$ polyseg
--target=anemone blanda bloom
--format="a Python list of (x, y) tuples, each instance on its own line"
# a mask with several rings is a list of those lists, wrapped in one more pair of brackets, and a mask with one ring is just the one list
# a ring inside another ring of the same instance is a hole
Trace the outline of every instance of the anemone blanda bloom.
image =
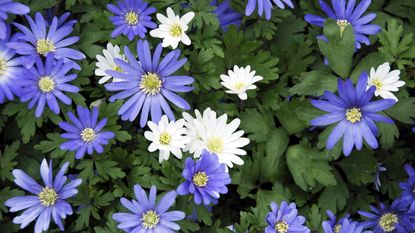
[(273, 6), (272, 2), (280, 8), (283, 9), (285, 8), (285, 4), (292, 8), (294, 8), (294, 6), (291, 0), (248, 0), (248, 2), (246, 6), (245, 15), (250, 16), (258, 5), (258, 16), (262, 16), (265, 11), (265, 16), (267, 20), (271, 20), (271, 14)]
[[(356, 0), (332, 0), (333, 10), (325, 1), (321, 0), (320, 5), (322, 9), (327, 15), (330, 18), (336, 20), (342, 34), (345, 29), (347, 25), (351, 25), (353, 29), (355, 36), (356, 41), (354, 46), (358, 49), (362, 48), (361, 47), (361, 43), (368, 45), (370, 45), (370, 41), (367, 36), (376, 34), (380, 32), (381, 28), (380, 26), (373, 24), (368, 24), (377, 17), (375, 13), (370, 13), (364, 16), (363, 15), (370, 5), (372, 0), (361, 0), (359, 4), (356, 7)], [(322, 17), (310, 14), (305, 14), (305, 20), (311, 24), (319, 27), (323, 27), (325, 22), (327, 19)]]
[(76, 151), (75, 156), (76, 159), (81, 159), (87, 151), (90, 156), (95, 150), (97, 153), (101, 153), (105, 150), (102, 145), (107, 145), (110, 139), (114, 138), (115, 134), (113, 132), (105, 131), (101, 131), (105, 126), (107, 122), (107, 118), (98, 121), (98, 117), (99, 113), (98, 108), (94, 107), (91, 111), (87, 108), (81, 106), (77, 106), (77, 110), (78, 118), (72, 112), (68, 112), (69, 119), (72, 121), (72, 124), (68, 122), (60, 122), (58, 126), (68, 132), (60, 134), (62, 138), (68, 139), (68, 141), (60, 145), (60, 149), (65, 150)]
[(148, 198), (145, 191), (138, 184), (133, 187), (136, 200), (129, 201), (125, 198), (121, 198), (121, 204), (132, 213), (117, 213), (113, 214), (113, 219), (120, 223), (117, 227), (126, 232), (133, 233), (137, 232), (156, 233), (160, 232), (167, 233), (171, 233), (180, 230), (180, 226), (174, 222), (179, 221), (185, 218), (184, 212), (180, 211), (167, 211), (174, 203), (177, 195), (175, 191), (170, 191), (163, 196), (157, 204), (156, 202), (157, 190), (155, 186), (152, 186)]
[(372, 67), (370, 71), (367, 88), (374, 86), (376, 87), (375, 96), (380, 96), (385, 99), (392, 99), (398, 102), (398, 98), (391, 92), (395, 92), (399, 90), (399, 87), (405, 86), (405, 82), (399, 80), (400, 71), (396, 70), (390, 71), (391, 69), (390, 64), (387, 62), (378, 67), (376, 70)]
[(193, 90), (193, 86), (187, 86), (193, 84), (194, 80), (191, 76), (172, 75), (185, 64), (187, 59), (178, 60), (180, 54), (180, 50), (174, 50), (170, 52), (160, 61), (163, 48), (161, 44), (158, 45), (152, 57), (148, 41), (139, 40), (137, 44), (137, 51), (139, 62), (126, 46), (124, 51), (129, 63), (115, 58), (115, 62), (125, 73), (110, 70), (106, 73), (116, 78), (122, 79), (122, 81), (113, 83), (106, 84), (105, 87), (108, 91), (118, 91), (120, 92), (110, 97), (110, 101), (114, 101), (118, 99), (128, 99), (118, 112), (122, 120), (128, 120), (132, 121), (136, 119), (140, 111), (140, 126), (143, 127), (147, 124), (148, 115), (151, 114), (151, 120), (157, 124), (161, 118), (164, 111), (170, 120), (175, 120), (174, 115), (166, 99), (178, 107), (187, 110), (191, 107), (184, 99), (174, 92), (189, 92)]
[(28, 70), (27, 75), (24, 79), (20, 80), (18, 85), (22, 87), (20, 98), (22, 102), (29, 102), (28, 106), (31, 110), (36, 104), (35, 116), (40, 118), (46, 105), (50, 110), (56, 114), (60, 113), (59, 101), (69, 106), (72, 102), (70, 98), (64, 92), (75, 93), (79, 92), (79, 88), (76, 86), (68, 83), (78, 77), (74, 74), (66, 74), (74, 67), (69, 63), (64, 63), (63, 59), (56, 61), (50, 53), (46, 58), (44, 63), (40, 57), (36, 57), (35, 66)]
[(74, 36), (66, 38), (73, 30), (73, 23), (61, 23), (62, 25), (58, 27), (59, 21), (58, 17), (54, 17), (50, 26), (49, 27), (40, 13), (36, 13), (34, 21), (30, 16), (25, 16), (30, 25), (30, 29), (25, 26), (18, 23), (13, 23), (23, 33), (19, 38), (20, 40), (6, 44), (11, 48), (15, 49), (18, 54), (22, 55), (22, 59), (24, 59), (25, 68), (31, 68), (37, 59), (52, 54), (55, 59), (64, 59), (65, 63), (70, 63), (74, 68), (79, 70), (81, 67), (72, 60), (80, 60), (85, 58), (84, 54), (74, 49), (68, 48), (66, 47), (76, 43), (80, 37)]
[[(96, 64), (97, 68), (95, 70), (95, 76), (99, 76), (103, 77), (99, 80), (99, 84), (102, 84), (106, 82), (110, 79), (113, 77), (109, 75), (105, 71), (107, 70), (112, 70), (122, 72), (122, 71), (119, 66), (116, 65), (114, 60), (115, 58), (120, 59), (125, 61), (125, 55), (121, 54), (120, 48), (117, 44), (115, 46), (110, 43), (108, 43), (106, 49), (103, 50), (103, 56), (100, 54), (96, 55), (96, 57), (98, 61)], [(119, 79), (113, 78), (113, 82), (121, 81)]]
[(227, 88), (226, 92), (232, 94), (237, 94), (241, 100), (246, 100), (248, 96), (247, 95), (246, 91), (256, 89), (255, 83), (263, 79), (261, 76), (255, 75), (256, 71), (252, 70), (250, 66), (244, 67), (239, 68), (236, 64), (233, 69), (228, 71), (228, 75), (223, 75), (225, 74), (220, 75), (220, 79), (222, 80), (221, 85)]
[(29, 13), (31, 9), (27, 6), (21, 3), (15, 2), (12, 0), (3, 0), (1, 1), (0, 2), (0, 40), (2, 40), (9, 36), (8, 27), (7, 23), (5, 22), (9, 16), (6, 14), (10, 13), (19, 15), (23, 15)]
[(218, 6), (217, 7), (212, 13), (216, 14), (220, 24), (221, 28), (223, 31), (227, 31), (227, 29), (230, 25), (234, 25), (238, 26), (241, 24), (242, 16), (241, 14), (233, 9), (230, 4), (230, 0), (226, 0), (218, 4), (217, 0), (212, 0), (210, 4), (210, 5), (214, 6)]
[(185, 162), (185, 167), (182, 174), (186, 181), (179, 185), (176, 192), (181, 195), (193, 194), (195, 203), (199, 205), (203, 202), (204, 205), (208, 205), (212, 203), (216, 204), (221, 194), (226, 194), (228, 191), (226, 185), (231, 183), (230, 177), (226, 170), (226, 165), (219, 162), (218, 157), (214, 154), (209, 153), (208, 151), (204, 150), (199, 160), (195, 161), (191, 158), (187, 158)]
[(34, 233), (40, 233), (48, 230), (51, 219), (52, 218), (61, 231), (64, 231), (64, 225), (61, 220), (73, 213), (71, 206), (66, 200), (67, 199), (74, 196), (78, 193), (77, 186), (81, 185), (82, 179), (75, 179), (66, 184), (67, 178), (65, 174), (70, 162), (65, 162), (53, 179), (53, 171), (52, 162), (51, 160), (49, 166), (44, 158), (41, 164), (40, 171), (44, 186), (40, 185), (22, 170), (16, 169), (12, 172), (15, 178), (14, 182), (20, 187), (26, 191), (31, 193), (33, 195), (25, 196), (21, 196), (10, 198), (4, 204), (10, 208), (10, 212), (14, 212), (26, 209), (21, 215), (14, 218), (12, 223), (21, 224), (21, 229), (25, 228), (25, 227), (37, 218), (34, 229)]
[(268, 225), (265, 229), (265, 233), (278, 233), (282, 232), (287, 233), (295, 233), (299, 232), (304, 233), (310, 233), (310, 230), (304, 225), (305, 221), (304, 217), (298, 215), (298, 211), (295, 203), (289, 203), (282, 201), (279, 207), (275, 202), (271, 202), (271, 212), (269, 212), (266, 218)]
[(334, 227), (333, 227), (326, 221), (325, 220), (322, 224), (324, 232), (325, 233), (372, 233), (372, 231), (365, 231), (363, 227), (360, 223), (352, 221), (351, 221), (348, 219), (344, 219), (344, 221), (340, 224), (339, 224)]
[(405, 182), (401, 182), (399, 185), (402, 190), (402, 194), (401, 195), (402, 201), (407, 203), (410, 208), (411, 209), (415, 209), (415, 191), (414, 193), (415, 187), (415, 171), (413, 167), (411, 165), (407, 164), (405, 165), (405, 169), (408, 175), (409, 176), (407, 181)]
[(350, 154), (354, 146), (359, 150), (363, 147), (363, 138), (371, 148), (375, 149), (379, 146), (376, 137), (378, 133), (378, 129), (374, 122), (378, 122), (393, 123), (393, 120), (378, 113), (389, 108), (397, 102), (391, 99), (387, 99), (371, 101), (376, 87), (372, 87), (366, 90), (367, 80), (368, 78), (366, 73), (362, 73), (355, 88), (350, 78), (343, 82), (340, 78), (338, 84), (338, 97), (329, 91), (325, 91), (323, 100), (311, 100), (312, 105), (328, 113), (312, 120), (310, 124), (314, 126), (325, 126), (337, 123), (328, 138), (327, 143), (327, 149), (332, 149), (343, 136), (343, 153), (347, 156)]
[(117, 2), (118, 6), (111, 4), (107, 4), (107, 9), (111, 11), (116, 16), (111, 16), (110, 18), (115, 27), (111, 35), (114, 38), (122, 34), (128, 37), (129, 40), (133, 40), (137, 36), (144, 38), (148, 28), (152, 29), (158, 27), (152, 20), (150, 15), (157, 11), (155, 7), (149, 7), (147, 2), (140, 0), (121, 0)]

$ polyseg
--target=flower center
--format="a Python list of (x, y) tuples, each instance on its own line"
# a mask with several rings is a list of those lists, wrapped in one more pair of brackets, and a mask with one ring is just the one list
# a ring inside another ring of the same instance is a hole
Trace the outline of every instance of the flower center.
[(289, 229), (289, 227), (288, 223), (286, 223), (283, 219), (282, 221), (278, 221), (275, 225), (274, 227), (277, 233), (287, 233)]
[(200, 172), (200, 171), (198, 172), (194, 175), (192, 180), (194, 184), (195, 186), (196, 184), (196, 186), (201, 188), (206, 186), (209, 180), (209, 179), (208, 175), (204, 172)]
[(361, 108), (350, 108), (352, 109), (347, 109), (346, 114), (346, 118), (349, 122), (354, 123), (359, 122), (361, 120), (362, 116), (360, 109)]
[(171, 141), (172, 138), (170, 134), (166, 132), (162, 132), (159, 137), (159, 140), (160, 144), (164, 145), (168, 145), (172, 142)]
[(0, 75), (3, 75), (6, 71), (6, 60), (2, 58), (0, 58)]
[(383, 214), (379, 221), (379, 224), (382, 229), (386, 232), (390, 232), (394, 231), (396, 227), (395, 226), (398, 222), (398, 216), (395, 214), (389, 213)]
[(159, 222), (160, 218), (158, 214), (154, 211), (152, 210), (150, 210), (146, 212), (142, 215), (141, 221), (143, 221), (142, 225), (143, 225), (145, 229), (154, 229), (157, 225)]
[(336, 224), (334, 227), (334, 233), (340, 233), (341, 227), (341, 225), (340, 224)]
[(39, 83), (38, 81), (38, 86), (41, 91), (45, 93), (48, 93), (54, 90), (55, 86), (55, 82), (51, 77), (47, 76), (40, 78)]
[(81, 139), (85, 142), (88, 143), (90, 143), (94, 141), (96, 137), (96, 135), (95, 131), (91, 128), (86, 128), (84, 129), (83, 129), (80, 135), (81, 135)]
[(148, 73), (144, 75), (143, 75), (140, 83), (139, 86), (145, 94), (147, 94), (154, 95), (159, 93), (161, 88), (162, 82), (157, 74), (153, 73)]
[(126, 13), (124, 18), (126, 23), (131, 26), (133, 26), (137, 24), (138, 22), (138, 18), (139, 18), (137, 13), (133, 11), (130, 11)]
[(114, 65), (112, 69), (113, 71), (122, 72), (124, 71), (117, 65)]
[(224, 143), (222, 139), (214, 137), (212, 138), (210, 138), (207, 143), (207, 149), (210, 151), (208, 152), (217, 153), (221, 153), (223, 150)]
[(50, 52), (53, 51), (55, 51), (55, 46), (53, 42), (46, 39), (40, 39), (37, 41), (36, 48), (37, 53), (42, 55), (45, 56)]
[(235, 82), (234, 89), (238, 92), (244, 91), (244, 90), (246, 86), (247, 85), (243, 82), (237, 82), (236, 84)]
[(337, 20), (337, 25), (339, 26), (340, 30), (340, 36), (341, 38), (343, 34), (348, 24), (349, 26), (350, 24), (350, 22), (348, 20), (344, 19), (340, 20)]
[(49, 207), (49, 206), (54, 205), (57, 199), (58, 199), (58, 195), (56, 191), (52, 188), (46, 187), (38, 194), (38, 197), (41, 203), (42, 204)]
[(382, 81), (381, 81), (377, 79), (376, 79), (372, 81), (372, 85), (376, 87), (377, 90), (380, 90), (383, 86), (383, 85)]
[(181, 26), (178, 24), (176, 24), (172, 26), (171, 25), (170, 32), (173, 37), (179, 37), (181, 36), (183, 31)]

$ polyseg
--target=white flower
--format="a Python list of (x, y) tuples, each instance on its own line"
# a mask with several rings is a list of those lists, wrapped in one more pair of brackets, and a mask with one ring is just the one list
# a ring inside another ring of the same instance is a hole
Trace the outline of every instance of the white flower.
[(251, 67), (249, 65), (245, 68), (241, 67), (241, 68), (235, 65), (233, 71), (229, 70), (227, 75), (222, 74), (220, 77), (222, 81), (221, 83), (225, 88), (230, 89), (225, 92), (233, 94), (238, 94), (239, 99), (245, 100), (247, 99), (247, 95), (246, 91), (256, 89), (254, 83), (263, 79), (263, 77), (259, 76), (255, 76), (256, 71), (251, 71)]
[[(103, 52), (104, 56), (98, 54), (96, 57), (98, 61), (95, 66), (99, 67), (95, 70), (95, 75), (98, 76), (104, 76), (99, 80), (99, 84), (102, 84), (106, 82), (110, 79), (113, 77), (109, 75), (105, 71), (107, 70), (112, 70), (121, 72), (122, 71), (119, 66), (116, 65), (114, 61), (115, 58), (121, 59), (125, 61), (125, 56), (120, 54), (120, 50), (119, 46), (115, 45), (115, 46), (110, 43), (107, 44), (107, 49), (104, 49)], [(121, 81), (120, 79), (113, 78), (113, 82), (116, 82)]]
[(186, 45), (190, 45), (191, 41), (185, 32), (189, 29), (187, 24), (194, 18), (195, 14), (196, 13), (190, 12), (187, 13), (181, 17), (175, 14), (170, 7), (167, 10), (167, 17), (159, 13), (157, 13), (156, 17), (161, 23), (157, 29), (150, 30), (150, 36), (158, 38), (163, 38), (162, 46), (165, 47), (171, 46), (174, 49), (178, 47), (179, 41)]
[(170, 152), (178, 158), (181, 159), (182, 157), (182, 153), (181, 149), (185, 148), (185, 144), (190, 143), (190, 138), (184, 135), (186, 131), (184, 127), (185, 120), (181, 119), (175, 122), (173, 121), (169, 122), (167, 116), (163, 115), (161, 119), (157, 125), (153, 122), (149, 121), (148, 125), (151, 130), (144, 133), (145, 138), (152, 142), (148, 149), (151, 153), (159, 149), (159, 160), (160, 164), (163, 160), (168, 160), (169, 158)]
[(232, 169), (233, 164), (241, 165), (245, 163), (238, 155), (246, 155), (246, 151), (240, 148), (250, 143), (249, 139), (242, 137), (244, 133), (242, 130), (236, 131), (240, 124), (240, 119), (233, 119), (228, 125), (227, 121), (228, 115), (224, 114), (218, 118), (216, 117), (217, 113), (208, 108), (201, 115), (199, 111), (195, 110), (196, 119), (187, 113), (183, 113), (183, 117), (186, 121), (185, 125), (187, 129), (187, 135), (190, 137), (191, 141), (184, 150), (194, 154), (195, 158), (199, 158), (205, 148), (208, 152), (217, 154), (220, 162), (225, 164)]
[(398, 101), (397, 97), (392, 93), (398, 91), (398, 88), (404, 86), (405, 82), (399, 80), (400, 70), (394, 70), (389, 72), (391, 68), (389, 63), (387, 62), (378, 67), (376, 71), (372, 66), (368, 80), (368, 84), (367, 89), (372, 86), (376, 87), (375, 95), (380, 96), (385, 99), (393, 99), (396, 101)]

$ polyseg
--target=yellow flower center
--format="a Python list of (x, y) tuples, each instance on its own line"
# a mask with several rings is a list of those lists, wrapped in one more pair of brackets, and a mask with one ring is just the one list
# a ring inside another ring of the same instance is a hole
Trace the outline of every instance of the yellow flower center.
[(48, 93), (54, 90), (55, 86), (55, 82), (51, 77), (47, 76), (40, 78), (39, 83), (38, 81), (38, 86), (41, 91), (45, 93)]
[(208, 139), (207, 146), (207, 150), (208, 148), (209, 152), (216, 153), (221, 153), (223, 151), (224, 143), (222, 139), (220, 138), (213, 137), (213, 138)]
[(58, 198), (58, 194), (57, 193), (54, 189), (47, 187), (45, 187), (38, 195), (38, 197), (41, 203), (42, 204), (49, 207), (49, 206), (54, 205)]
[(287, 223), (283, 220), (281, 221), (279, 221), (275, 224), (274, 229), (275, 229), (277, 233), (287, 233), (289, 229), (289, 227), (288, 223)]
[(375, 79), (372, 81), (372, 85), (376, 87), (377, 90), (380, 90), (383, 86), (383, 82), (377, 79)]
[(395, 226), (398, 222), (398, 216), (395, 214), (389, 213), (383, 214), (379, 221), (379, 224), (382, 229), (386, 232), (391, 232), (395, 230), (396, 228)]
[(162, 82), (157, 74), (153, 73), (148, 73), (144, 75), (143, 75), (141, 80), (139, 86), (145, 94), (147, 94), (154, 95), (159, 93), (162, 85)]
[(6, 71), (6, 60), (2, 58), (0, 58), (0, 75), (3, 75)]
[(124, 18), (126, 23), (131, 26), (133, 26), (137, 24), (139, 18), (137, 13), (133, 11), (128, 11), (130, 12), (126, 13)]
[(114, 65), (112, 69), (113, 71), (122, 72), (124, 71), (117, 65)]
[(341, 229), (341, 225), (340, 224), (336, 224), (334, 227), (334, 233), (340, 233)]
[(340, 36), (341, 38), (343, 34), (348, 24), (349, 26), (350, 24), (351, 23), (347, 20), (343, 19), (344, 20), (337, 20), (337, 25), (339, 26), (340, 30)]
[(200, 171), (198, 172), (194, 175), (192, 180), (194, 184), (195, 186), (196, 184), (196, 186), (201, 188), (206, 186), (209, 180), (209, 179), (208, 175), (204, 172), (200, 172)]
[(81, 139), (85, 142), (90, 143), (94, 141), (96, 137), (96, 135), (95, 131), (91, 128), (87, 128), (83, 129), (80, 135), (81, 135)]
[(53, 42), (46, 39), (40, 39), (37, 41), (36, 48), (37, 53), (42, 55), (45, 56), (50, 52), (53, 51), (55, 51), (55, 46)]
[(171, 25), (170, 32), (173, 37), (179, 37), (181, 36), (183, 31), (181, 26), (178, 24), (176, 24), (172, 26)]
[(360, 109), (361, 108), (351, 108), (346, 111), (346, 118), (349, 122), (354, 123), (359, 122), (361, 120), (362, 116)]
[(168, 145), (172, 142), (171, 141), (172, 138), (170, 134), (166, 132), (162, 132), (159, 137), (159, 140), (160, 144), (164, 145)]
[(246, 83), (242, 82), (237, 82), (236, 84), (235, 82), (234, 89), (238, 92), (244, 91), (245, 87), (246, 87)]
[(159, 223), (160, 219), (159, 215), (154, 211), (152, 210), (150, 210), (146, 212), (142, 215), (141, 221), (143, 221), (142, 225), (143, 225), (145, 229), (154, 229), (157, 225)]

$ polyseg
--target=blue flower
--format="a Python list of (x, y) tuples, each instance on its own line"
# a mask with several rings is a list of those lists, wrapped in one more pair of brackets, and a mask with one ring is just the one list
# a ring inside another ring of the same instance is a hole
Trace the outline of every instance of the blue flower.
[(194, 162), (192, 158), (187, 158), (185, 162), (185, 167), (181, 175), (187, 180), (178, 186), (177, 191), (178, 195), (186, 195), (190, 193), (194, 195), (194, 202), (199, 205), (203, 200), (204, 205), (208, 205), (212, 202), (216, 204), (221, 194), (226, 194), (228, 191), (226, 185), (232, 183), (229, 175), (226, 171), (226, 165), (219, 162), (218, 157), (214, 154), (210, 154), (208, 151), (204, 150), (200, 159)]
[(402, 191), (401, 198), (402, 196), (402, 201), (406, 202), (410, 207), (410, 209), (415, 209), (415, 191), (414, 193), (415, 187), (415, 171), (411, 165), (407, 164), (405, 165), (405, 169), (409, 177), (407, 181), (408, 182), (402, 182), (399, 184)]
[(170, 120), (174, 120), (174, 114), (165, 99), (166, 98), (175, 105), (180, 108), (186, 110), (190, 109), (190, 105), (181, 97), (173, 92), (189, 92), (193, 90), (193, 86), (187, 86), (194, 82), (193, 77), (172, 75), (176, 71), (186, 63), (187, 59), (176, 60), (180, 57), (180, 50), (174, 50), (168, 53), (160, 63), (160, 59), (163, 49), (161, 44), (158, 45), (152, 57), (150, 51), (149, 42), (141, 40), (137, 44), (137, 52), (139, 59), (138, 62), (127, 47), (125, 47), (125, 55), (129, 61), (128, 63), (120, 59), (115, 59), (116, 65), (120, 67), (125, 73), (109, 70), (107, 72), (110, 76), (120, 79), (120, 81), (107, 84), (104, 87), (109, 91), (121, 91), (111, 97), (110, 101), (121, 99), (129, 98), (120, 109), (118, 113), (123, 120), (128, 120), (133, 121), (138, 115), (141, 109), (140, 124), (142, 128), (146, 125), (149, 113), (151, 113), (152, 122), (158, 123), (162, 115), (162, 111), (167, 115)]
[(8, 19), (7, 13), (22, 15), (26, 14), (30, 12), (30, 8), (25, 5), (21, 3), (15, 2), (12, 1), (14, 0), (1, 0), (0, 3), (0, 40), (3, 40), (9, 35), (7, 23), (4, 21)]
[(107, 145), (110, 139), (114, 138), (115, 134), (113, 132), (101, 131), (105, 126), (107, 122), (107, 117), (98, 122), (98, 110), (95, 106), (90, 112), (88, 108), (86, 108), (79, 106), (78, 105), (77, 110), (78, 118), (72, 112), (68, 112), (69, 119), (71, 120), (73, 124), (66, 122), (60, 122), (58, 126), (68, 132), (61, 134), (61, 137), (69, 140), (61, 145), (60, 148), (64, 150), (76, 151), (75, 158), (78, 159), (82, 158), (87, 151), (90, 156), (95, 150), (98, 153), (102, 153), (104, 149), (102, 145)]
[(122, 34), (127, 36), (129, 40), (133, 40), (136, 35), (141, 36), (139, 37), (144, 38), (148, 28), (152, 29), (157, 27), (157, 24), (153, 22), (150, 15), (156, 12), (156, 8), (152, 7), (148, 7), (148, 3), (144, 1), (140, 0), (122, 0), (117, 2), (118, 6), (111, 4), (107, 4), (107, 9), (116, 15), (110, 18), (112, 22), (115, 26), (115, 28), (111, 35), (114, 38)]
[(66, 74), (72, 69), (72, 65), (69, 63), (64, 63), (63, 59), (56, 61), (54, 60), (53, 55), (49, 54), (43, 64), (41, 57), (37, 57), (35, 63), (37, 64), (30, 69), (28, 71), (27, 77), (19, 82), (19, 84), (22, 88), (22, 93), (19, 99), (23, 102), (30, 101), (28, 106), (30, 110), (37, 104), (35, 112), (35, 117), (40, 117), (42, 114), (46, 105), (56, 114), (60, 114), (60, 109), (58, 100), (69, 106), (72, 102), (70, 98), (63, 93), (66, 92), (74, 93), (79, 92), (79, 87), (67, 83), (78, 77), (74, 74)]
[(69, 165), (68, 161), (64, 164), (53, 179), (52, 161), (51, 160), (49, 166), (48, 165), (45, 159), (41, 162), (40, 173), (45, 186), (40, 185), (22, 170), (16, 169), (12, 171), (15, 178), (14, 182), (23, 189), (33, 194), (29, 196), (21, 196), (10, 198), (4, 204), (9, 207), (11, 212), (14, 212), (26, 209), (21, 215), (14, 218), (13, 221), (14, 224), (21, 224), (21, 229), (25, 228), (25, 227), (37, 218), (34, 229), (34, 233), (40, 233), (48, 230), (51, 219), (51, 217), (63, 232), (64, 230), (64, 225), (61, 219), (65, 219), (67, 215), (71, 215), (73, 213), (72, 208), (66, 199), (75, 196), (79, 191), (75, 188), (82, 183), (82, 179), (76, 179), (71, 181), (65, 185), (67, 179), (65, 173)]
[(338, 85), (338, 89), (339, 97), (328, 91), (323, 92), (326, 100), (311, 100), (312, 105), (329, 113), (312, 120), (310, 124), (314, 126), (325, 126), (337, 123), (329, 136), (327, 143), (327, 149), (332, 149), (343, 135), (343, 153), (347, 156), (350, 154), (354, 146), (360, 151), (363, 144), (363, 137), (371, 148), (375, 149), (379, 146), (376, 137), (378, 133), (378, 129), (374, 122), (379, 121), (389, 123), (393, 123), (392, 119), (377, 113), (389, 108), (396, 103), (391, 99), (371, 101), (375, 90), (374, 86), (366, 90), (368, 75), (364, 72), (360, 77), (355, 89), (350, 79), (343, 81), (339, 78)]
[(148, 198), (145, 191), (141, 187), (140, 185), (134, 185), (134, 193), (137, 200), (130, 201), (125, 198), (121, 198), (121, 204), (133, 213), (117, 213), (113, 214), (113, 219), (119, 223), (118, 228), (123, 230), (126, 232), (135, 232), (158, 233), (158, 232), (169, 233), (180, 230), (180, 226), (173, 222), (179, 221), (185, 218), (184, 212), (180, 211), (167, 211), (174, 203), (177, 195), (175, 191), (170, 191), (163, 196), (157, 204), (156, 201), (157, 191), (155, 186), (152, 186)]
[(242, 18), (242, 15), (233, 9), (232, 9), (230, 5), (229, 0), (226, 0), (219, 4), (218, 5), (217, 0), (212, 0), (210, 4), (210, 5), (214, 6), (218, 6), (217, 7), (212, 13), (216, 14), (219, 21), (221, 27), (223, 31), (227, 31), (227, 29), (230, 25), (234, 25), (239, 26), (241, 22)]
[(282, 233), (280, 232), (289, 233), (299, 233), (297, 232), (306, 233), (310, 233), (310, 231), (305, 225), (304, 227), (305, 219), (303, 216), (298, 216), (298, 211), (296, 207), (295, 203), (291, 203), (288, 205), (286, 201), (282, 201), (280, 207), (274, 202), (271, 203), (271, 212), (269, 212), (266, 218), (268, 225), (265, 229), (265, 233)]
[(19, 41), (8, 43), (8, 46), (16, 50), (18, 54), (22, 55), (26, 68), (32, 68), (37, 58), (45, 57), (49, 54), (52, 54), (55, 59), (64, 59), (65, 63), (70, 63), (74, 68), (79, 70), (81, 67), (72, 60), (80, 60), (85, 58), (84, 54), (76, 50), (66, 47), (75, 43), (80, 39), (76, 36), (66, 38), (73, 30), (73, 23), (67, 23), (59, 22), (60, 20), (55, 16), (50, 26), (45, 21), (43, 17), (40, 13), (36, 13), (34, 21), (31, 17), (27, 16), (26, 17), (30, 25), (30, 29), (18, 23), (13, 24), (24, 33), (20, 37), (21, 41)]
[(272, 2), (278, 6), (279, 8), (284, 9), (285, 7), (284, 3), (289, 6), (289, 7), (294, 8), (294, 6), (291, 0), (248, 0), (246, 7), (245, 13), (248, 17), (249, 16), (253, 13), (258, 3), (258, 15), (262, 17), (264, 10), (265, 12), (265, 16), (267, 20), (271, 20), (271, 13), (273, 6)]
[[(370, 46), (370, 41), (367, 36), (376, 34), (380, 32), (381, 28), (380, 26), (373, 24), (368, 24), (377, 17), (375, 13), (370, 13), (362, 17), (362, 16), (371, 4), (371, 0), (363, 0), (355, 7), (356, 0), (332, 0), (332, 4), (334, 11), (324, 0), (320, 0), (320, 5), (323, 10), (329, 18), (336, 20), (342, 34), (345, 29), (347, 25), (351, 25), (353, 29), (355, 36), (356, 42), (355, 47), (360, 50), (362, 42), (363, 43)], [(310, 14), (306, 14), (305, 19), (308, 22), (319, 27), (323, 27), (326, 19), (319, 16), (314, 15)]]
[(323, 227), (324, 233), (373, 233), (370, 231), (364, 231), (364, 228), (357, 222), (351, 221), (348, 219), (343, 219), (345, 220), (335, 226), (331, 226), (331, 224), (327, 222), (329, 221), (324, 221), (322, 225)]

